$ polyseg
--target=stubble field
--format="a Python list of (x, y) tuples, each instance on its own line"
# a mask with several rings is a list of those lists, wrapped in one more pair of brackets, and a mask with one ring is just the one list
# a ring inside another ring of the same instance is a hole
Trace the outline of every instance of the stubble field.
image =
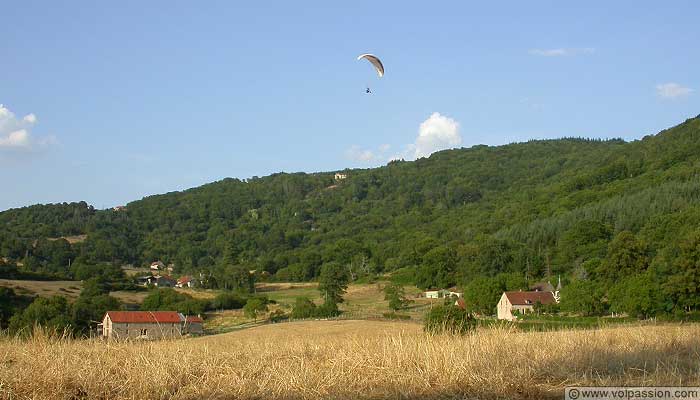
[(594, 330), (543, 332), (520, 332), (508, 329), (479, 329), (476, 333), (462, 337), (426, 335), (415, 322), (346, 321), (311, 321), (273, 324), (216, 336), (157, 342), (106, 343), (99, 341), (77, 341), (37, 335), (28, 341), (10, 338), (0, 339), (0, 394), (3, 398), (194, 399), (356, 399), (398, 398), (411, 399), (454, 398), (560, 398), (566, 385), (700, 385), (700, 326), (693, 324), (612, 327)]

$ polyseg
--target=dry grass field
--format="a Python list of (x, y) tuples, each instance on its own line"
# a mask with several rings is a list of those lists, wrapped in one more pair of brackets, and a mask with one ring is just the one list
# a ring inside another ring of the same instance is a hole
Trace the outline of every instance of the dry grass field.
[(44, 281), (22, 280), (16, 280), (0, 279), (0, 286), (11, 288), (17, 293), (23, 295), (46, 297), (57, 295), (73, 299), (78, 297), (82, 288), (82, 282), (78, 281)]
[[(0, 279), (0, 287), (5, 287), (12, 288), (16, 293), (24, 295), (44, 297), (48, 297), (56, 295), (66, 297), (71, 301), (78, 297), (82, 288), (82, 281), (45, 281), (23, 280)], [(130, 291), (124, 290), (109, 293), (125, 304), (140, 304), (149, 293), (148, 291)], [(194, 289), (185, 289), (175, 288), (176, 291), (188, 294), (195, 298), (208, 299), (213, 299), (218, 293), (217, 291)]]
[[(339, 318), (344, 319), (384, 319), (383, 314), (391, 311), (384, 297), (383, 289), (387, 282), (381, 282), (372, 284), (350, 284), (340, 306), (343, 313)], [(322, 303), (321, 295), (317, 288), (318, 283), (260, 283), (256, 286), (257, 294), (266, 296), (277, 303), (269, 306), (269, 312), (279, 309), (289, 313), (298, 297), (307, 297), (318, 304)], [(254, 321), (250, 318), (246, 317), (241, 310), (226, 310), (222, 312), (208, 312), (205, 327), (208, 332), (215, 333), (228, 332), (250, 326)], [(400, 313), (410, 316), (412, 321), (421, 322), (431, 303), (431, 299), (420, 299), (414, 298), (421, 291), (414, 286), (406, 286), (406, 295), (414, 301), (406, 310), (402, 310)], [(214, 296), (219, 291), (199, 291), (202, 296), (207, 295)], [(265, 318), (269, 313), (261, 313), (258, 319)], [(436, 303), (441, 303), (442, 300), (432, 299)], [(194, 295), (198, 292), (189, 293)]]
[(526, 333), (502, 329), (483, 329), (464, 337), (430, 336), (423, 333), (418, 324), (374, 321), (309, 321), (268, 325), (216, 336), (159, 342), (110, 343), (49, 338), (40, 335), (26, 342), (10, 338), (0, 339), (0, 397), (8, 399), (79, 399), (357, 399), (399, 398), (408, 399), (465, 398), (560, 398), (566, 385), (700, 385), (700, 326), (695, 324), (630, 326), (591, 330)]
[[(44, 281), (0, 279), (0, 287), (7, 287), (12, 289), (17, 293), (23, 295), (45, 297), (49, 297), (57, 295), (66, 297), (69, 301), (73, 301), (79, 296), (82, 289), (82, 281)], [(109, 293), (124, 303), (131, 304), (140, 304), (149, 293), (146, 291), (118, 291)]]

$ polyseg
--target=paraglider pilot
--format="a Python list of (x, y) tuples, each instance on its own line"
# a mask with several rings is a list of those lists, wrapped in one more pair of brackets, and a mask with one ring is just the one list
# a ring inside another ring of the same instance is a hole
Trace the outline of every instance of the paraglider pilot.
[[(365, 59), (370, 62), (376, 71), (378, 76), (381, 78), (384, 74), (384, 68), (382, 62), (376, 56), (366, 53), (368, 54), (363, 54), (357, 57), (357, 60)], [(372, 92), (368, 86), (366, 89), (366, 94), (371, 94)]]

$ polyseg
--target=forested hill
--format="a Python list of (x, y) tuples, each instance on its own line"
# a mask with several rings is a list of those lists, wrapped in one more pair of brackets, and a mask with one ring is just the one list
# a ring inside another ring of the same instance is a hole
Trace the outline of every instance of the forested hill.
[[(310, 174), (279, 174), (246, 180), (226, 179), (189, 190), (152, 196), (128, 204), (125, 211), (96, 210), (84, 203), (33, 206), (0, 213), (0, 256), (24, 262), (25, 267), (54, 273), (65, 269), (66, 259), (72, 257), (79, 263), (147, 264), (156, 259), (175, 264), (178, 272), (215, 271), (234, 264), (275, 274), (281, 279), (312, 280), (324, 262), (337, 262), (347, 265), (354, 276), (395, 271), (422, 286), (442, 286), (473, 281), (476, 276), (493, 276), (505, 272), (534, 279), (561, 274), (566, 281), (601, 273), (617, 245), (644, 256), (642, 271), (652, 266), (670, 275), (680, 244), (693, 239), (700, 226), (700, 118), (693, 118), (677, 126), (634, 142), (577, 139), (539, 140), (496, 147), (478, 146), (467, 149), (442, 151), (414, 162), (396, 161), (380, 168), (347, 170), (347, 179), (335, 180), (333, 172)], [(44, 239), (87, 233), (87, 241), (70, 245), (61, 240)]]

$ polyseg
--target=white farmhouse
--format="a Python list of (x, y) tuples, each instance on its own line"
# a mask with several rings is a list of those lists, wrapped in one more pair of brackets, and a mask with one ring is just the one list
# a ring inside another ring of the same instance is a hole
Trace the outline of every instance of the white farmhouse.
[(523, 314), (533, 312), (536, 304), (545, 305), (559, 303), (553, 292), (547, 291), (515, 291), (513, 292), (504, 292), (501, 297), (497, 305), (497, 318), (510, 321), (517, 319), (516, 314)]

